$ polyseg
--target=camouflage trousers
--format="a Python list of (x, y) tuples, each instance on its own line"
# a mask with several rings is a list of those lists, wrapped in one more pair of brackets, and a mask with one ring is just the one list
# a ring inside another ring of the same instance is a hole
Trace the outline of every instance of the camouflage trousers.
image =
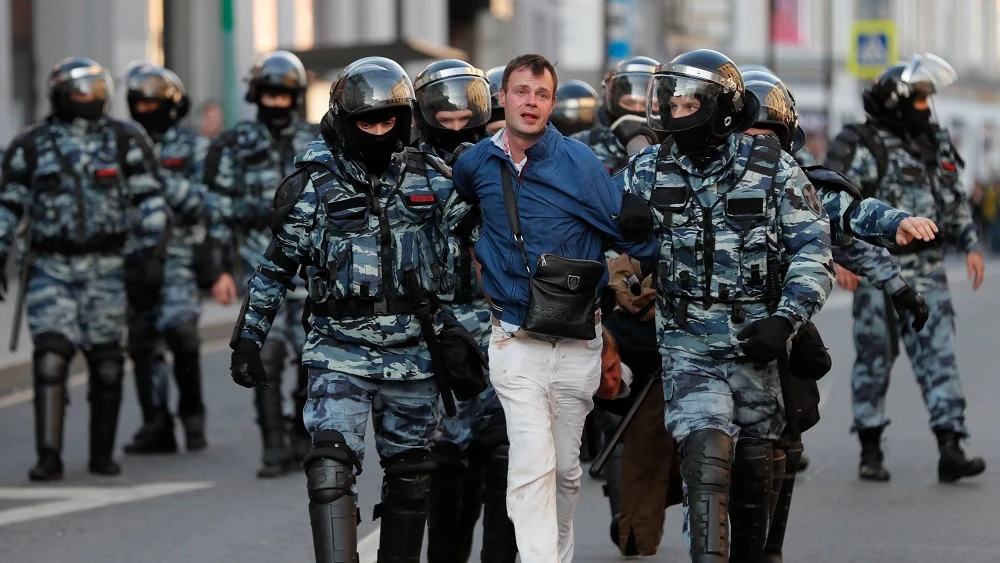
[(757, 369), (749, 362), (712, 358), (675, 349), (661, 349), (663, 360), (662, 368), (665, 406), (665, 427), (679, 445), (695, 430), (716, 429), (724, 431), (736, 440), (741, 436), (773, 441), (779, 439), (785, 424), (785, 416), (776, 364), (772, 362), (764, 369)]
[(438, 389), (433, 379), (399, 380), (380, 380), (345, 374), (321, 368), (309, 367), (308, 372), (308, 397), (303, 411), (305, 425), (310, 434), (323, 430), (336, 430), (344, 436), (347, 444), (363, 462), (365, 451), (365, 434), (370, 413), (374, 426), (376, 448), (380, 458), (385, 459), (411, 449), (429, 449), (440, 418)]
[(121, 341), (125, 322), (127, 302), (124, 284), (123, 258), (119, 255), (88, 254), (71, 256), (49, 255), (37, 257), (29, 273), (25, 299), (28, 326), (33, 339), (44, 333), (59, 333), (75, 346), (86, 350), (94, 346)]
[(955, 315), (943, 267), (928, 276), (909, 280), (925, 298), (929, 312), (929, 318), (922, 331), (916, 332), (907, 321), (900, 322), (894, 308), (886, 306), (886, 296), (875, 288), (860, 288), (855, 291), (853, 306), (855, 347), (857, 355), (852, 374), (853, 430), (885, 427), (890, 422), (886, 415), (886, 398), (892, 367), (898, 354), (898, 342), (892, 342), (888, 319), (894, 321), (903, 342), (930, 416), (930, 428), (950, 430), (962, 435), (968, 435), (964, 415), (966, 404), (959, 377), (955, 353)]

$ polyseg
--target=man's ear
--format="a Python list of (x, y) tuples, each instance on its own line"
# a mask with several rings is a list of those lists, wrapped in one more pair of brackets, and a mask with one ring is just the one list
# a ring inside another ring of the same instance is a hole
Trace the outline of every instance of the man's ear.
[(502, 108), (505, 106), (505, 92), (503, 88), (501, 88), (498, 92), (498, 99)]

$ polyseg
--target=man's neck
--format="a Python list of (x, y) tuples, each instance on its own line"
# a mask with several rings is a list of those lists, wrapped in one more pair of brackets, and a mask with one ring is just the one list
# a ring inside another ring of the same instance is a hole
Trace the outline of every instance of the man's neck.
[(537, 137), (527, 138), (516, 134), (508, 128), (506, 132), (508, 147), (511, 157), (516, 162), (520, 162), (524, 160), (526, 151), (544, 136), (544, 132)]

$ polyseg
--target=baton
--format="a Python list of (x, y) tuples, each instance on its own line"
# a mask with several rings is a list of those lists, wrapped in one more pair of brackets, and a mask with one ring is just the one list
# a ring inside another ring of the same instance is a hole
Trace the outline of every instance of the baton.
[[(18, 291), (9, 343), (9, 351), (14, 352), (19, 348), (19, 338), (21, 327), (21, 320), (23, 316), (26, 299), (26, 293), (30, 271), (34, 258), (31, 247), (32, 239), (32, 231), (30, 227), (24, 232), (25, 242), (24, 250), (22, 254), (22, 263), (19, 278), (19, 282)], [(4, 267), (1, 263), (0, 267)]]
[(628, 411), (618, 424), (610, 440), (606, 443), (593, 462), (589, 470), (590, 477), (598, 477), (608, 462), (614, 449), (619, 445), (623, 439), (625, 433), (630, 426), (640, 407), (647, 397), (654, 384), (662, 384), (661, 379), (658, 375), (654, 375), (645, 384), (634, 402)]
[(778, 354), (777, 365), (779, 379), (786, 415), (786, 428), (790, 441), (794, 443), (801, 441), (801, 435), (798, 418), (798, 412), (796, 404), (794, 390), (792, 389), (791, 372), (787, 352)]

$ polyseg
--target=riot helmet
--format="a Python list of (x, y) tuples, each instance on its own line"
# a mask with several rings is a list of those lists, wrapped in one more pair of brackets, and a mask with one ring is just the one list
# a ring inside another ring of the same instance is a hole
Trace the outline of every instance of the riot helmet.
[(914, 101), (927, 99), (945, 87), (955, 82), (957, 74), (951, 65), (939, 57), (931, 54), (916, 55), (907, 63), (897, 63), (884, 70), (863, 94), (865, 112), (888, 125), (913, 130), (919, 130), (927, 126), (930, 119), (930, 108), (918, 110), (914, 107)]
[[(271, 130), (279, 130), (288, 126), (291, 122), (293, 112), (304, 104), (304, 95), (307, 84), (306, 72), (300, 60), (290, 52), (277, 50), (263, 56), (256, 61), (245, 79), (247, 83), (246, 102), (258, 105), (258, 119), (266, 124)], [(265, 94), (290, 94), (292, 103), (286, 107), (271, 105), (263, 102), (261, 97)]]
[(581, 131), (587, 130), (595, 126), (598, 121), (599, 98), (595, 89), (585, 82), (578, 80), (570, 80), (559, 85), (556, 91), (556, 102), (549, 121), (564, 135), (569, 136)]
[(132, 118), (145, 128), (150, 135), (161, 135), (185, 116), (189, 108), (189, 103), (183, 83), (175, 73), (163, 67), (148, 64), (134, 69), (127, 75), (125, 84), (127, 100)]
[(794, 96), (784, 83), (775, 75), (760, 71), (744, 71), (742, 75), (746, 90), (750, 91), (758, 98), (760, 107), (753, 127), (773, 130), (785, 151), (791, 153), (797, 152), (805, 143), (805, 134), (800, 126)]
[(738, 68), (729, 58), (718, 52), (706, 49), (699, 49), (678, 56), (669, 63), (658, 66), (655, 74), (650, 83), (647, 99), (647, 119), (649, 126), (655, 130), (674, 133), (675, 140), (721, 139), (735, 132), (744, 131), (752, 125), (758, 115), (759, 102), (753, 93), (747, 93)]
[(476, 142), (485, 132), (484, 126), (491, 116), (490, 86), (483, 71), (463, 61), (451, 59), (432, 62), (418, 74), (414, 82), (416, 105), (414, 116), (421, 137), (437, 148), (452, 152), (463, 142)]
[[(380, 176), (388, 166), (393, 153), (399, 150), (409, 141), (415, 94), (410, 80), (403, 69), (395, 61), (382, 57), (365, 57), (349, 65), (342, 71), (331, 87), (328, 118), (339, 141), (347, 154), (361, 162), (369, 172)], [(395, 123), (390, 131), (380, 134), (374, 134), (361, 130), (359, 123), (379, 124), (393, 119)]]
[(505, 68), (504, 66), (497, 66), (490, 69), (486, 72), (486, 78), (490, 86), (491, 106), (491, 116), (487, 124), (505, 121), (504, 109), (499, 100), (499, 93), (502, 87), (502, 78)]
[(602, 83), (602, 96), (605, 109), (613, 119), (628, 115), (645, 116), (645, 101), (649, 83), (659, 63), (650, 57), (638, 56), (622, 60), (606, 73)]
[(48, 94), (53, 113), (59, 119), (68, 121), (78, 117), (90, 120), (96, 119), (106, 112), (113, 95), (114, 87), (110, 72), (92, 59), (80, 57), (71, 57), (62, 60), (52, 68), (47, 83)]
[(758, 72), (773, 76), (777, 76), (777, 74), (771, 69), (765, 65), (759, 64), (750, 64), (746, 65), (742, 65), (739, 67), (744, 77), (744, 82), (749, 81), (745, 78), (747, 73), (754, 72)]

